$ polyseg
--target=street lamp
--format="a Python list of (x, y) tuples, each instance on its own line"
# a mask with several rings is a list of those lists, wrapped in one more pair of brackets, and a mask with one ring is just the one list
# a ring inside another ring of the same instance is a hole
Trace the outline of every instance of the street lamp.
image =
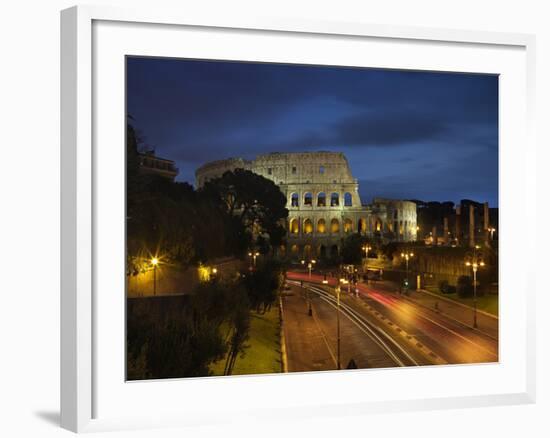
[(151, 260), (151, 264), (153, 265), (154, 279), (153, 294), (156, 295), (156, 291), (157, 275), (157, 267), (159, 263), (159, 262), (158, 258), (154, 257)]
[(249, 252), (248, 255), (253, 258), (253, 266), (256, 267), (256, 258), (261, 254), (258, 252)]
[(493, 227), (491, 227), (487, 230), (490, 232), (491, 240), (493, 240), (494, 234), (496, 231), (497, 230)]
[(473, 272), (473, 284), (474, 298), (473, 302), (474, 306), (474, 314), (473, 327), (477, 329), (477, 272), (478, 268), (486, 266), (483, 260), (477, 258), (476, 253), (476, 249), (480, 249), (477, 244), (474, 248), (474, 255), (472, 261), (466, 261), (466, 266), (471, 267)]
[(368, 258), (368, 252), (372, 250), (372, 247), (368, 245), (363, 246), (362, 248), (365, 252), (365, 258)]
[[(341, 348), (340, 325), (340, 292), (341, 292), (339, 283), (337, 283), (335, 291), (336, 291), (337, 299), (337, 369), (340, 370), (341, 368)], [(340, 279), (340, 282), (343, 282), (342, 279)]]
[(409, 282), (408, 274), (409, 268), (409, 259), (410, 259), (414, 257), (414, 253), (410, 252), (403, 252), (402, 254), (401, 252), (401, 257), (405, 259), (406, 265), (406, 286), (408, 290)]

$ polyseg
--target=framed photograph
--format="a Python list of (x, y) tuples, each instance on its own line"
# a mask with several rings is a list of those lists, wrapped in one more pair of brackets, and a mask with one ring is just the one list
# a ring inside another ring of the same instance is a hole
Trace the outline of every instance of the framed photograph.
[(70, 431), (88, 431), (218, 423), (254, 417), (304, 417), (534, 402), (534, 348), (533, 269), (522, 254), (534, 247), (535, 236), (527, 225), (535, 218), (534, 147), (532, 136), (534, 37), (526, 35), (344, 23), (242, 18), (238, 21), (155, 10), (141, 11), (79, 6), (61, 12), (62, 158), (61, 424)]

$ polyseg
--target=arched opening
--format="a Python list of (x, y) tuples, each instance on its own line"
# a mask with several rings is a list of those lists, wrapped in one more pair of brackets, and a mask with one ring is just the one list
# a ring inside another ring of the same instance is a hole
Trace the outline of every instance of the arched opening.
[(339, 194), (337, 193), (332, 193), (331, 196), (330, 202), (330, 206), (339, 206)]
[(304, 234), (311, 234), (313, 231), (313, 224), (311, 220), (309, 219), (305, 219), (303, 228)]
[(360, 218), (358, 221), (358, 226), (357, 228), (359, 233), (363, 234), (366, 233), (367, 229), (367, 224), (365, 219), (364, 218)]
[(325, 245), (321, 245), (319, 248), (319, 256), (320, 258), (324, 258), (326, 257), (326, 253), (327, 251)]
[(331, 233), (336, 234), (334, 233), (339, 233), (340, 229), (339, 227), (339, 223), (338, 219), (332, 219), (331, 222)]
[(320, 207), (325, 207), (326, 205), (326, 196), (324, 192), (320, 192), (317, 197), (317, 206)]
[(285, 257), (286, 255), (286, 246), (283, 244), (284, 245), (280, 245), (278, 249), (278, 255), (281, 257)]
[(294, 218), (290, 220), (289, 224), (289, 228), (290, 234), (298, 234), (299, 232), (299, 224), (297, 219), (295, 218)]
[(291, 246), (291, 254), (294, 258), (295, 257), (299, 254), (299, 249), (298, 245), (295, 244)]
[(312, 206), (312, 194), (310, 192), (306, 192), (304, 196), (304, 205), (307, 206)]
[(319, 219), (318, 221), (317, 228), (317, 232), (321, 234), (327, 233), (326, 232), (326, 223), (324, 219)]
[(375, 231), (377, 232), (381, 232), (382, 230), (382, 224), (380, 220), (378, 219), (376, 219), (375, 224)]
[(312, 257), (312, 249), (311, 245), (307, 244), (304, 246), (303, 255), (304, 259), (311, 259)]
[(353, 230), (353, 224), (351, 220), (351, 219), (346, 218), (345, 220), (344, 218), (344, 232), (347, 233), (351, 233)]
[(291, 206), (294, 207), (298, 207), (299, 205), (299, 197), (297, 193), (292, 193), (291, 196)]
[(353, 206), (352, 205), (352, 197), (351, 193), (347, 192), (344, 195), (344, 206), (349, 207)]
[(336, 245), (332, 245), (330, 249), (330, 256), (333, 257), (337, 257), (338, 255), (338, 246)]

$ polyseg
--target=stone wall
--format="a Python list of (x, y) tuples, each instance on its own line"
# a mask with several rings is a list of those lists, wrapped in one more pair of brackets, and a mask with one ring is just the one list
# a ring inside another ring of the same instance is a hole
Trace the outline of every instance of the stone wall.
[[(200, 281), (208, 279), (215, 275), (222, 278), (231, 278), (238, 272), (246, 269), (247, 266), (245, 261), (234, 259), (220, 259), (206, 266), (194, 266), (184, 269), (178, 267), (166, 265), (158, 265), (156, 277), (156, 295), (161, 296), (189, 294), (193, 291)], [(144, 297), (154, 296), (154, 269), (135, 275), (127, 275), (127, 298)], [(215, 268), (217, 272), (212, 271)]]
[(358, 180), (353, 177), (347, 160), (344, 154), (335, 152), (310, 152), (306, 153), (273, 153), (260, 155), (254, 160), (231, 159), (212, 162), (201, 166), (196, 172), (197, 184), (199, 188), (209, 179), (221, 176), (225, 171), (240, 168), (248, 169), (276, 183), (286, 197), (289, 214), (287, 222), (288, 242), (287, 253), (295, 257), (321, 256), (325, 253), (339, 253), (342, 240), (349, 234), (358, 232), (369, 237), (376, 235), (384, 237), (390, 235), (396, 241), (409, 241), (416, 240), (416, 205), (412, 202), (377, 198), (372, 205), (363, 205), (359, 192)]

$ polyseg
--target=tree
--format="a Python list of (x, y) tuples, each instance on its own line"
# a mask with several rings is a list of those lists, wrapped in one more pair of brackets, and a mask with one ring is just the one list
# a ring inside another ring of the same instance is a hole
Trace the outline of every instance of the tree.
[(218, 320), (209, 317), (197, 318), (194, 311), (193, 297), (179, 297), (151, 300), (132, 300), (128, 302), (127, 315), (127, 374), (130, 379), (190, 377), (205, 376), (209, 374), (209, 365), (222, 358), (227, 350), (227, 346), (220, 330), (220, 324)]
[(359, 233), (355, 233), (345, 238), (343, 241), (341, 252), (342, 262), (345, 264), (360, 264), (364, 253), (363, 247), (366, 241)]
[(248, 294), (250, 305), (252, 309), (259, 313), (266, 313), (276, 301), (284, 282), (284, 274), (283, 265), (277, 261), (272, 259), (259, 265), (257, 269), (246, 275), (243, 279), (243, 284)]
[(465, 298), (473, 296), (473, 282), (471, 277), (469, 276), (460, 276), (457, 280), (457, 284), (456, 289), (458, 296), (462, 298)]
[(233, 235), (238, 237), (240, 241), (234, 242), (234, 248), (244, 253), (246, 249), (242, 242), (249, 244), (260, 236), (264, 239), (268, 238), (271, 248), (279, 246), (283, 243), (286, 232), (281, 221), (289, 215), (286, 206), (286, 198), (275, 183), (250, 171), (242, 169), (225, 172), (222, 177), (207, 182), (200, 192), (218, 204), (230, 216), (236, 218), (233, 224)]

